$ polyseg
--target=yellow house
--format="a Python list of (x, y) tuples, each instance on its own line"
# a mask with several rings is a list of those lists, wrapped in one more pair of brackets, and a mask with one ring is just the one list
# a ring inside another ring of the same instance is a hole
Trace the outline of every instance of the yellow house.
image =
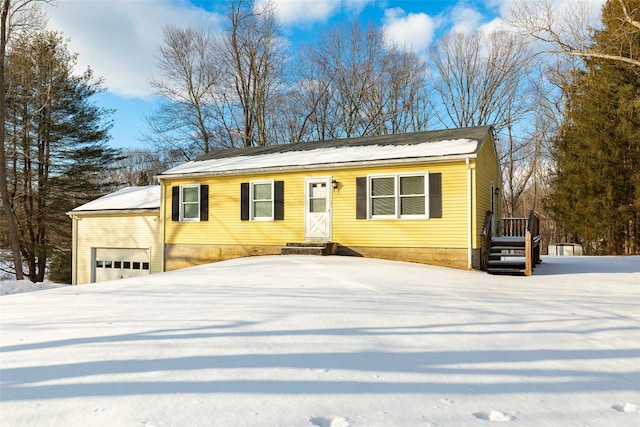
[(73, 253), (72, 272), (72, 284), (83, 284), (137, 276), (160, 272), (162, 267), (162, 251), (160, 237), (160, 186), (146, 186), (124, 188), (78, 207), (67, 213), (72, 218), (73, 228), (72, 249)]
[(163, 271), (237, 257), (268, 254), (280, 254), (285, 246), (311, 246), (317, 242), (331, 242), (330, 248), (338, 253), (442, 265), (463, 268), (480, 268), (481, 231), (486, 212), (490, 210), (499, 217), (497, 196), (501, 181), (496, 151), (491, 126), (468, 128), (217, 151), (169, 170), (157, 176), (161, 184), (160, 231)]

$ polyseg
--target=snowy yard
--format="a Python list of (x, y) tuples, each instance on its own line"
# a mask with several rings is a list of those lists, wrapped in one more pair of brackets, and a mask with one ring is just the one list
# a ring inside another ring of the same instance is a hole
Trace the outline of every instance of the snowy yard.
[(505, 423), (517, 426), (640, 426), (640, 257), (614, 258), (545, 258), (532, 277), (492, 276), (484, 273), (370, 259), (339, 257), (270, 256), (239, 259), (158, 275), (75, 287), (70, 286), (0, 297), (1, 347), (0, 425), (13, 426), (475, 426)]

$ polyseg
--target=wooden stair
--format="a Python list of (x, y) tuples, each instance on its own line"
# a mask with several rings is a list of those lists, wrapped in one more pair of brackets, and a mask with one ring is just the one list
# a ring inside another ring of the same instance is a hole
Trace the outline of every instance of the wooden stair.
[(535, 211), (531, 210), (529, 218), (503, 218), (502, 236), (494, 236), (493, 230), (493, 215), (492, 211), (487, 211), (481, 237), (480, 260), (480, 268), (492, 274), (521, 274), (527, 276), (532, 275), (534, 267), (541, 262), (540, 254), (541, 238), (539, 231), (539, 217)]
[(487, 272), (491, 274), (526, 274), (526, 242), (524, 237), (492, 237), (490, 245), (487, 264)]
[(320, 256), (335, 255), (337, 252), (337, 243), (333, 242), (291, 242), (286, 244), (286, 246), (281, 249), (281, 255), (313, 255)]

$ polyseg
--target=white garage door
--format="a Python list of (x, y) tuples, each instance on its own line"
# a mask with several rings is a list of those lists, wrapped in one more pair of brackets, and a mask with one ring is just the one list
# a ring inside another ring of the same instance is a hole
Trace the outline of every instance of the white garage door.
[(94, 248), (94, 281), (98, 282), (147, 275), (150, 273), (149, 257), (149, 249), (137, 248)]

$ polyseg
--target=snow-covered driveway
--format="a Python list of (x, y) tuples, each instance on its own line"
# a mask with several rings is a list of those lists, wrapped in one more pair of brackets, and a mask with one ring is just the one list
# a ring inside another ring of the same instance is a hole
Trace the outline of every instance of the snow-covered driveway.
[(640, 258), (545, 258), (532, 277), (491, 276), (484, 273), (370, 259), (338, 257), (273, 256), (238, 259), (185, 270), (139, 278), (0, 297), (0, 426), (481, 426), (500, 421), (519, 426), (640, 426)]

